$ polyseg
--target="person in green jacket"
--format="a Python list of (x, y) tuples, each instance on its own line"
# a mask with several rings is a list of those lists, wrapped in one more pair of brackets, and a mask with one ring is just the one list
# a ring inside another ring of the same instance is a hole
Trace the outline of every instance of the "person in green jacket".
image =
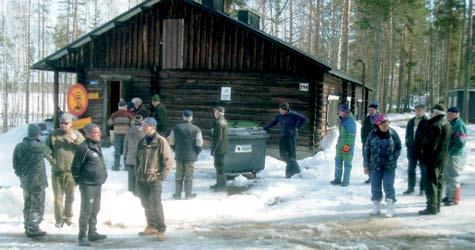
[(352, 161), (354, 150), (355, 141), (356, 133), (356, 123), (355, 119), (351, 113), (348, 105), (349, 104), (345, 103), (339, 106), (339, 135), (336, 147), (335, 168), (334, 180), (330, 182), (333, 186), (334, 185), (348, 186), (350, 181), (350, 175), (352, 167)]
[(459, 176), (460, 176), (460, 172), (463, 166), (463, 154), (466, 141), (468, 137), (466, 127), (464, 121), (460, 117), (460, 112), (458, 108), (454, 106), (449, 108), (447, 112), (447, 118), (451, 126), (452, 132), (448, 148), (448, 162), (444, 174), (445, 192), (446, 196), (442, 200), (446, 206), (456, 205), (460, 203), (461, 197), (461, 190)]
[(55, 226), (59, 228), (63, 227), (63, 224), (70, 226), (72, 223), (71, 219), (73, 215), (72, 208), (72, 204), (74, 200), (75, 184), (71, 171), (72, 162), (77, 148), (85, 139), (81, 133), (76, 130), (72, 129), (72, 115), (65, 113), (60, 117), (60, 128), (53, 130), (47, 138), (46, 144), (52, 151), (52, 157), (55, 159), (51, 169), (52, 171), (51, 180), (54, 196), (54, 212), (56, 221)]
[(51, 150), (40, 142), (39, 138), (41, 131), (37, 124), (28, 124), (28, 136), (24, 138), (22, 142), (16, 145), (13, 155), (13, 166), (15, 174), (19, 177), (23, 191), (24, 201), (24, 210), (23, 208), (25, 236), (33, 238), (46, 235), (45, 231), (40, 230), (39, 225), (43, 220), (45, 201), (45, 190), (48, 185), (44, 158), (48, 159), (52, 164)]
[(211, 136), (211, 153), (214, 157), (214, 166), (216, 170), (216, 183), (209, 188), (216, 190), (223, 190), (226, 186), (226, 179), (224, 163), (224, 157), (228, 150), (229, 145), (228, 138), (228, 125), (226, 120), (224, 117), (225, 110), (224, 107), (218, 106), (213, 109), (213, 113), (216, 120), (213, 125)]
[(156, 126), (157, 131), (160, 135), (165, 137), (167, 133), (168, 119), (167, 115), (167, 111), (164, 105), (161, 103), (159, 95), (156, 94), (152, 96), (151, 103), (154, 110), (152, 114), (152, 118), (153, 116), (157, 122), (157, 128)]

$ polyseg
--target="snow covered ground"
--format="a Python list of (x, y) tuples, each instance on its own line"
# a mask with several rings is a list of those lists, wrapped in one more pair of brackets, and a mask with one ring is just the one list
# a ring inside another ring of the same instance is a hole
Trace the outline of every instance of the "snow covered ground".
[[(417, 195), (405, 196), (400, 195), (405, 190), (407, 162), (404, 149), (401, 155), (395, 184), (397, 193), (396, 217), (392, 218), (369, 217), (370, 205), (370, 187), (361, 183), (367, 178), (362, 169), (361, 144), (358, 133), (351, 183), (348, 187), (336, 187), (329, 184), (333, 176), (336, 134), (331, 135), (325, 139), (325, 150), (312, 157), (299, 161), (304, 171), (293, 179), (284, 179), (285, 164), (278, 159), (267, 157), (265, 170), (258, 174), (258, 178), (249, 180), (242, 176), (228, 182), (228, 192), (212, 192), (208, 187), (215, 181), (212, 157), (207, 149), (200, 155), (195, 170), (195, 191), (199, 196), (193, 200), (175, 200), (171, 198), (174, 190), (174, 171), (164, 182), (163, 201), (167, 226), (166, 241), (158, 242), (152, 237), (140, 237), (136, 234), (144, 228), (145, 218), (139, 200), (127, 191), (127, 175), (125, 171), (115, 172), (109, 171), (109, 178), (103, 188), (101, 209), (98, 226), (99, 232), (108, 234), (108, 239), (92, 246), (105, 249), (152, 248), (162, 247), (169, 249), (314, 249), (475, 249), (475, 243), (475, 160), (475, 125), (470, 125), (471, 139), (467, 146), (468, 160), (463, 172), (462, 203), (458, 206), (444, 207), (438, 216), (418, 216), (417, 211), (425, 207), (425, 198)], [(26, 126), (20, 126), (0, 136), (0, 248), (43, 248), (54, 249), (77, 248), (78, 224), (60, 229), (54, 227), (53, 204), (53, 193), (50, 186), (47, 190), (45, 217), (41, 227), (49, 233), (45, 238), (36, 240), (25, 238), (23, 234), (22, 213), (23, 198), (21, 189), (11, 167), (11, 157), (14, 146), (26, 135)], [(107, 165), (111, 167), (113, 160), (113, 148), (103, 148)], [(79, 204), (79, 190), (74, 205), (74, 222), (78, 220)], [(393, 126), (404, 141), (404, 128), (397, 125), (405, 122), (395, 122)], [(391, 116), (391, 120), (407, 119), (411, 114)]]

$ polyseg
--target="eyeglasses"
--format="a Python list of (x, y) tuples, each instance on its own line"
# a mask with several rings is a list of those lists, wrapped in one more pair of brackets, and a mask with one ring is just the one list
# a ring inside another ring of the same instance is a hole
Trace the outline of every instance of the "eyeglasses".
[(62, 122), (59, 124), (64, 125), (68, 125), (70, 123), (66, 122)]

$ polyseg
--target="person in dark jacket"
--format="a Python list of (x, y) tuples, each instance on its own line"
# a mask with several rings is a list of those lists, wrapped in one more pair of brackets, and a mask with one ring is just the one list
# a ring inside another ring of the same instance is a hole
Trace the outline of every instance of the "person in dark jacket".
[(192, 193), (194, 164), (198, 155), (202, 151), (203, 142), (201, 130), (197, 126), (192, 124), (193, 116), (192, 111), (186, 109), (182, 114), (183, 120), (184, 122), (177, 124), (172, 130), (169, 139), (170, 145), (175, 151), (176, 168), (175, 183), (175, 194), (172, 196), (176, 199), (181, 199), (183, 184), (185, 188), (185, 198), (190, 199), (195, 198), (196, 194)]
[(448, 121), (450, 122), (452, 132), (448, 149), (448, 162), (444, 171), (445, 194), (447, 194), (442, 201), (446, 207), (459, 204), (461, 199), (460, 172), (463, 167), (463, 158), (465, 143), (468, 137), (466, 127), (464, 121), (460, 117), (460, 112), (458, 108), (454, 106), (449, 108), (447, 114)]
[(285, 174), (286, 178), (291, 178), (292, 176), (301, 172), (300, 166), (296, 160), (296, 147), (298, 136), (298, 130), (304, 126), (308, 119), (303, 115), (294, 111), (290, 110), (290, 107), (288, 103), (282, 103), (279, 108), (279, 114), (276, 115), (272, 121), (263, 128), (266, 131), (278, 124), (280, 128), (280, 135), (279, 152), (281, 157), (286, 163), (286, 170)]
[(40, 230), (39, 225), (42, 221), (44, 213), (45, 199), (45, 189), (48, 185), (44, 158), (47, 158), (53, 165), (54, 161), (51, 155), (51, 149), (41, 143), (40, 142), (39, 138), (41, 131), (40, 127), (36, 124), (28, 124), (28, 136), (24, 138), (22, 142), (16, 145), (13, 155), (13, 166), (15, 174), (19, 177), (24, 197), (24, 210), (23, 208), (25, 236), (30, 237), (40, 237), (46, 235), (45, 231)]
[(114, 163), (112, 167), (112, 171), (120, 171), (120, 159), (123, 152), (123, 146), (126, 134), (133, 120), (133, 116), (127, 111), (127, 103), (123, 100), (121, 100), (118, 105), (118, 109), (116, 112), (112, 113), (110, 118), (108, 119), (107, 124), (114, 127), (114, 138), (113, 142), (114, 148)]
[[(422, 138), (422, 134), (425, 127), (427, 123), (428, 119), (425, 115), (425, 105), (421, 104), (415, 105), (415, 110), (416, 116), (409, 120), (406, 127), (405, 142), (406, 147), (407, 151), (408, 165), (408, 186), (407, 190), (403, 192), (404, 195), (408, 195), (414, 193), (414, 189), (416, 182), (416, 168), (419, 161), (420, 155), (420, 146)], [(425, 168), (420, 167), (420, 172), (421, 176), (420, 181), (420, 195), (423, 195), (425, 192), (425, 183), (426, 177)]]
[(451, 129), (449, 124), (445, 117), (445, 107), (441, 104), (437, 104), (432, 107), (430, 114), (431, 117), (424, 132), (422, 143), (421, 160), (421, 166), (426, 168), (427, 177), (426, 188), (427, 205), (425, 209), (418, 212), (421, 215), (434, 215), (440, 212), (440, 206), (442, 198), (442, 179), (444, 168), (447, 162), (448, 154), (448, 150), (451, 134)]
[[(361, 132), (361, 140), (363, 148), (362, 152), (364, 153), (364, 146), (367, 138), (369, 134), (372, 130), (376, 128), (376, 125), (374, 125), (374, 121), (379, 115), (378, 111), (377, 110), (379, 106), (377, 102), (373, 102), (369, 105), (368, 110), (368, 114), (365, 118), (362, 123)], [(363, 183), (368, 184), (370, 183), (370, 179), (368, 176), (368, 179)]]
[(126, 169), (128, 170), (128, 190), (134, 194), (134, 195), (138, 196), (138, 192), (135, 187), (136, 181), (135, 175), (136, 159), (136, 155), (139, 141), (146, 136), (143, 130), (142, 124), (143, 118), (139, 115), (135, 115), (133, 123), (134, 123), (127, 133), (124, 142), (124, 146), (123, 150), (125, 158)]
[(352, 166), (352, 162), (354, 150), (356, 134), (356, 123), (355, 119), (351, 113), (348, 103), (345, 103), (339, 106), (339, 121), (338, 125), (339, 133), (338, 139), (336, 147), (335, 166), (335, 170), (334, 179), (330, 183), (334, 185), (348, 186), (349, 185)]
[(166, 225), (165, 224), (163, 208), (161, 200), (162, 188), (162, 183), (168, 175), (170, 171), (174, 166), (170, 146), (166, 139), (160, 135), (156, 130), (157, 121), (152, 117), (147, 117), (142, 121), (144, 131), (147, 136), (140, 140), (137, 148), (135, 174), (137, 181), (136, 185), (142, 205), (144, 209), (147, 222), (147, 226), (145, 230), (139, 233), (139, 236), (155, 235), (159, 241), (163, 241), (165, 238)]
[(86, 139), (76, 150), (71, 169), (74, 180), (78, 183), (81, 195), (81, 205), (79, 221), (79, 234), (78, 238), (80, 246), (90, 246), (90, 241), (104, 240), (107, 236), (97, 233), (97, 214), (99, 213), (101, 200), (101, 189), (107, 178), (107, 173), (101, 149), (101, 130), (96, 124), (90, 123), (84, 127)]
[(167, 111), (162, 102), (161, 104), (160, 98), (158, 94), (156, 94), (152, 96), (151, 102), (153, 109), (152, 115), (150, 116), (154, 117), (157, 122), (157, 132), (161, 135), (165, 137), (167, 134), (168, 120)]
[(395, 175), (395, 171), (397, 167), (397, 162), (402, 148), (400, 139), (396, 131), (389, 127), (389, 122), (384, 114), (381, 114), (374, 120), (374, 124), (378, 127), (374, 130), (372, 130), (368, 136), (364, 150), (364, 172), (370, 176), (373, 210), (369, 215), (379, 215), (381, 211), (382, 190), (382, 186), (384, 187), (384, 191), (386, 198), (387, 208), (386, 217), (392, 217), (394, 214), (394, 203), (396, 202), (394, 185)]
[(209, 187), (215, 190), (221, 190), (226, 188), (226, 179), (224, 161), (224, 157), (228, 150), (229, 145), (228, 138), (228, 123), (224, 117), (225, 111), (224, 107), (218, 106), (213, 109), (213, 114), (216, 119), (213, 125), (211, 136), (211, 153), (214, 157), (214, 166), (216, 170), (216, 183)]

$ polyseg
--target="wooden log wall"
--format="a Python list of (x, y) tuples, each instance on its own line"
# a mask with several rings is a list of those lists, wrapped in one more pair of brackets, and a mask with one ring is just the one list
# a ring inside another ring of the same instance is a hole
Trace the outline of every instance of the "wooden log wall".
[[(229, 121), (251, 121), (263, 126), (270, 122), (278, 112), (278, 105), (283, 102), (289, 102), (292, 109), (301, 113), (308, 117), (312, 117), (312, 110), (310, 110), (310, 93), (299, 91), (299, 85), (304, 79), (282, 75), (239, 73), (184, 71), (165, 71), (160, 71), (159, 80), (161, 87), (160, 95), (162, 103), (167, 107), (169, 119), (169, 130), (176, 124), (182, 121), (181, 112), (186, 109), (192, 110), (194, 114), (194, 123), (202, 129), (205, 137), (209, 138), (209, 131), (214, 121), (212, 107), (219, 105), (224, 106), (226, 110), (225, 118)], [(308, 122), (305, 128), (300, 131), (299, 145), (311, 146), (312, 132)], [(221, 87), (232, 87), (231, 101), (221, 101)], [(271, 130), (271, 143), (277, 143), (279, 136), (278, 126)]]
[(340, 96), (340, 102), (342, 98), (343, 88), (342, 80), (339, 78), (330, 75), (326, 73), (324, 76), (322, 93), (323, 101), (322, 99), (321, 118), (320, 116), (321, 122), (321, 133), (320, 133), (323, 137), (329, 130), (329, 129), (327, 125), (327, 117), (328, 109), (327, 111), (328, 103), (328, 96), (331, 95)]
[(316, 62), (290, 49), (277, 41), (219, 14), (180, 0), (164, 0), (149, 8), (143, 8), (141, 12), (125, 21), (111, 23), (112, 28), (99, 35), (90, 35), (91, 40), (78, 48), (72, 48), (58, 60), (58, 68), (66, 70), (77, 69), (149, 69), (154, 68), (196, 70), (208, 70), (250, 72), (268, 72), (283, 74), (319, 74), (314, 71), (322, 71)]

